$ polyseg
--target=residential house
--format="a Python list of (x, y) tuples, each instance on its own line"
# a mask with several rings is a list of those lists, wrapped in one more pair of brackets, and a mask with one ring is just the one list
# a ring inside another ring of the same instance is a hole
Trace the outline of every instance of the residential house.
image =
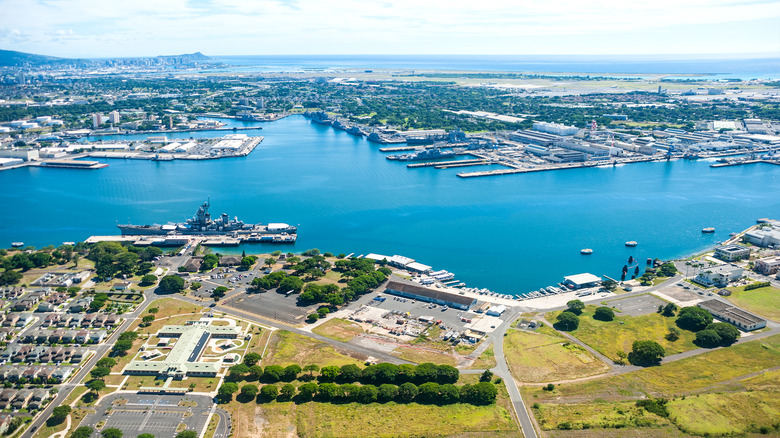
[(44, 318), (43, 325), (47, 326), (51, 326), (55, 325), (59, 322), (60, 318), (60, 314), (54, 313), (50, 313), (52, 314), (49, 314)]
[(71, 304), (69, 308), (69, 312), (74, 313), (79, 313), (84, 312), (89, 309), (89, 306), (93, 299), (92, 297), (82, 297)]
[(23, 327), (33, 320), (34, 316), (30, 313), (21, 313), (23, 314), (19, 314), (19, 318), (16, 323), (14, 327)]
[(20, 389), (17, 393), (11, 405), (15, 409), (17, 410), (25, 408), (27, 404), (33, 395), (33, 390), (29, 389)]
[(69, 367), (57, 367), (55, 371), (52, 374), (52, 378), (56, 379), (62, 383), (66, 381), (72, 374), (75, 368)]
[(17, 390), (10, 388), (0, 391), (0, 408), (4, 409), (8, 409), (15, 398), (17, 394)]
[(3, 321), (3, 327), (14, 327), (19, 320), (20, 316), (21, 315), (13, 313), (11, 314), (6, 315)]
[(37, 410), (46, 404), (44, 402), (51, 397), (49, 390), (41, 388), (33, 390), (33, 395), (29, 404), (28, 405), (29, 409), (33, 410)]
[(68, 327), (73, 317), (72, 315), (64, 314), (62, 315), (61, 315), (57, 323), (57, 327)]

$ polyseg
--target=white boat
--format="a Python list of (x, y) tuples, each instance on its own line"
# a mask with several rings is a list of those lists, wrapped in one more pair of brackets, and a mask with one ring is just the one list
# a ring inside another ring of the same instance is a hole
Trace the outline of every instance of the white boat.
[(589, 255), (593, 253), (593, 250), (589, 248), (583, 248), (585, 249), (581, 249), (580, 253), (585, 255)]
[(23, 247), (24, 245), (24, 243), (22, 242), (13, 242), (12, 245), (12, 247), (17, 248)]

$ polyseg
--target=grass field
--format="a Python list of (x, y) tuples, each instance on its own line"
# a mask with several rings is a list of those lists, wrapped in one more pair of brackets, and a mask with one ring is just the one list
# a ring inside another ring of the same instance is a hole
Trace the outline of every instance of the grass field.
[(556, 381), (584, 377), (598, 374), (608, 371), (609, 367), (583, 348), (562, 337), (516, 330), (509, 330), (504, 341), (504, 350), (507, 363), (513, 375), (518, 381), (533, 383)]
[(489, 369), (495, 367), (497, 364), (495, 357), (495, 354), (493, 349), (493, 345), (490, 345), (474, 362), (471, 366), (467, 367), (470, 369)]
[(339, 352), (333, 347), (323, 342), (304, 336), (299, 335), (283, 330), (279, 330), (273, 333), (266, 355), (262, 361), (263, 366), (274, 365), (283, 365), (298, 364), (302, 366), (313, 364), (323, 366), (353, 364), (362, 365), (366, 358), (355, 358)]
[(534, 405), (533, 412), (541, 428), (545, 430), (562, 429), (618, 429), (634, 427), (659, 427), (670, 424), (667, 419), (648, 412), (644, 409), (636, 406), (634, 402), (616, 402), (612, 403), (546, 404)]
[(418, 349), (413, 347), (399, 346), (394, 351), (394, 353), (398, 354), (398, 357), (405, 360), (419, 364), (429, 362), (437, 364), (445, 364), (455, 366), (458, 362), (456, 358), (451, 355), (428, 350)]
[[(496, 404), (488, 406), (477, 406), (466, 404), (458, 404), (443, 406), (387, 403), (357, 404), (338, 404), (311, 402), (300, 404), (289, 402), (276, 402), (257, 404), (252, 401), (243, 404), (235, 400), (222, 407), (230, 412), (234, 427), (233, 436), (251, 437), (355, 437), (435, 437), (452, 436), (517, 437), (519, 432), (509, 411), (509, 400), (504, 385), (499, 385), (499, 395)], [(472, 384), (479, 376), (466, 376)]]
[[(139, 316), (142, 317), (148, 314), (149, 309), (157, 308), (158, 312), (154, 314), (156, 320), (146, 327), (139, 328), (139, 332), (154, 334), (165, 325), (182, 323), (187, 320), (195, 320), (200, 319), (200, 314), (204, 308), (200, 306), (188, 303), (171, 298), (163, 298), (154, 301), (147, 306), (147, 311)], [(131, 326), (129, 330), (134, 330), (141, 322), (139, 317)], [(173, 315), (184, 315), (178, 317)]]
[[(676, 328), (675, 317), (665, 317), (655, 312), (639, 316), (622, 316), (616, 312), (615, 320), (608, 322), (593, 319), (593, 313), (597, 307), (589, 305), (581, 315), (578, 329), (570, 332), (574, 336), (589, 345), (597, 351), (613, 360), (618, 360), (617, 351), (629, 353), (634, 340), (652, 340), (657, 342), (666, 350), (666, 356), (698, 348), (693, 344), (695, 333), (680, 329), (680, 338), (674, 342), (667, 341), (664, 336), (668, 333), (670, 328)], [(547, 314), (547, 320), (553, 322), (560, 312), (552, 312)]]
[(684, 432), (699, 435), (727, 435), (740, 434), (748, 432), (760, 432), (762, 427), (767, 431), (779, 432), (774, 428), (780, 418), (780, 399), (776, 392), (756, 391), (751, 392), (708, 394), (693, 396), (671, 401), (668, 405), (672, 422)]
[(311, 332), (342, 342), (347, 342), (357, 335), (362, 334), (364, 330), (357, 323), (337, 318), (333, 318), (314, 328)]
[[(752, 385), (770, 385), (765, 374), (750, 375), (774, 368), (780, 364), (780, 335), (775, 335), (767, 338), (716, 350), (656, 367), (648, 368), (616, 376), (607, 377), (574, 384), (560, 385), (552, 392), (543, 391), (538, 387), (525, 387), (524, 391), (530, 402), (580, 402), (597, 399), (610, 400), (626, 400), (648, 395), (667, 398), (695, 393), (714, 392), (728, 389), (736, 391), (748, 388)], [(778, 375), (771, 371), (770, 377)], [(739, 380), (745, 378), (745, 383)]]
[(736, 305), (746, 310), (767, 318), (774, 321), (780, 321), (780, 289), (771, 286), (745, 291), (744, 286), (736, 288), (729, 288), (733, 293), (727, 299)]

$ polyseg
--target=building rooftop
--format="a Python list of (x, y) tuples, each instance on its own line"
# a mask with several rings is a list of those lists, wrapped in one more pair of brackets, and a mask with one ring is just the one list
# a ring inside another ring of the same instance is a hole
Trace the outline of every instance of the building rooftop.
[(392, 280), (386, 285), (386, 289), (390, 289), (412, 294), (428, 298), (451, 302), (466, 306), (470, 306), (474, 303), (475, 299), (470, 297), (452, 293), (423, 287), (415, 284), (414, 284)]
[(586, 284), (596, 282), (601, 282), (601, 278), (592, 274), (588, 273), (578, 274), (569, 276), (565, 276), (564, 279), (565, 280), (578, 285)]
[(717, 300), (713, 299), (700, 302), (698, 306), (705, 309), (718, 316), (727, 316), (734, 320), (739, 321), (746, 325), (751, 325), (760, 323), (765, 321), (764, 319), (745, 311), (730, 304)]

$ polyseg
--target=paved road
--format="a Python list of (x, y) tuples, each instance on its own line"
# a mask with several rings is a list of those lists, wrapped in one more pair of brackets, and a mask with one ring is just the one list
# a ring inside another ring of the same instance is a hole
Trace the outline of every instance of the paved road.
[(20, 438), (31, 438), (34, 434), (44, 423), (51, 415), (54, 408), (63, 404), (65, 400), (75, 387), (80, 386), (96, 363), (113, 345), (121, 333), (128, 329), (133, 322), (146, 308), (151, 301), (149, 292), (147, 292), (145, 301), (138, 306), (136, 310), (130, 314), (123, 315), (126, 319), (124, 323), (114, 331), (105, 343), (98, 345), (96, 352), (89, 360), (82, 364), (81, 370), (77, 372), (75, 376), (71, 378), (70, 383), (63, 384), (58, 386), (59, 392), (55, 398), (33, 421), (30, 427), (21, 434)]
[(537, 436), (534, 424), (529, 414), (518, 389), (514, 379), (509, 370), (504, 354), (503, 345), (504, 335), (514, 320), (518, 318), (521, 312), (516, 312), (501, 325), (490, 337), (494, 347), (493, 348), (497, 365), (493, 370), (494, 374), (502, 378), (507, 388), (512, 406), (519, 421), (523, 434), (527, 438), (536, 438)]

